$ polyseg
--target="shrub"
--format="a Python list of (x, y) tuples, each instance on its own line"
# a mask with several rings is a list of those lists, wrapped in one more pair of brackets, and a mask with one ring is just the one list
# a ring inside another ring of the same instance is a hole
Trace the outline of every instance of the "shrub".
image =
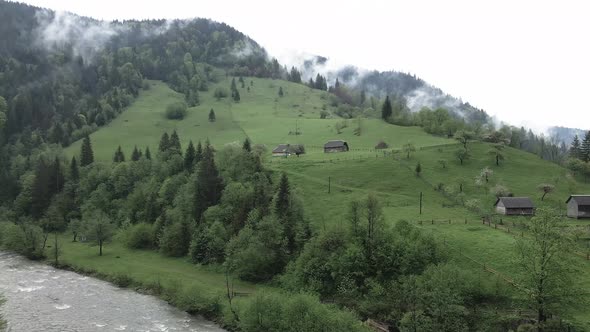
[(166, 118), (174, 120), (181, 120), (186, 116), (187, 112), (187, 104), (183, 102), (179, 102), (168, 105), (166, 109)]
[(173, 224), (166, 227), (163, 232), (159, 242), (160, 247), (160, 251), (165, 255), (175, 257), (181, 257), (187, 254), (190, 241), (190, 233), (186, 224), (182, 222), (178, 222)]
[(137, 249), (149, 249), (153, 248), (155, 244), (154, 237), (154, 233), (153, 226), (149, 224), (145, 223), (140, 223), (127, 228), (124, 232), (124, 236), (125, 244), (128, 248)]
[(218, 100), (228, 97), (229, 93), (230, 92), (226, 89), (221, 87), (217, 87), (214, 92), (214, 97)]

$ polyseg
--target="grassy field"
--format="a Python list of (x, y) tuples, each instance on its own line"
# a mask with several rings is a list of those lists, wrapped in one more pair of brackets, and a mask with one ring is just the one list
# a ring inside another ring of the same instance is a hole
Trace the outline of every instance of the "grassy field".
[[(283, 81), (251, 78), (246, 80), (253, 83), (249, 92), (244, 88), (240, 88), (241, 98), (240, 103), (235, 103), (227, 98), (216, 100), (213, 96), (213, 92), (217, 86), (229, 87), (231, 83), (228, 79), (210, 87), (209, 91), (200, 93), (201, 104), (195, 107), (189, 108), (187, 117), (182, 120), (167, 120), (164, 114), (167, 105), (183, 100), (183, 95), (173, 91), (162, 82), (150, 81), (150, 89), (141, 93), (137, 101), (109, 124), (91, 135), (96, 161), (111, 161), (115, 150), (120, 144), (128, 157), (135, 146), (142, 148), (149, 146), (152, 152), (156, 151), (160, 137), (166, 131), (177, 130), (184, 148), (190, 140), (196, 141), (210, 139), (211, 143), (218, 148), (225, 144), (233, 142), (242, 142), (247, 136), (256, 144), (265, 144), (270, 152), (277, 144), (304, 144), (308, 153), (305, 158), (321, 159), (332, 158), (323, 154), (323, 145), (327, 140), (338, 139), (346, 140), (355, 154), (369, 155), (374, 154), (373, 148), (382, 139), (393, 148), (398, 148), (410, 141), (418, 147), (452, 143), (447, 139), (426, 135), (421, 128), (393, 126), (374, 118), (362, 119), (360, 125), (362, 129), (361, 136), (356, 136), (353, 132), (358, 124), (358, 120), (346, 120), (348, 127), (343, 129), (339, 135), (334, 126), (345, 121), (333, 114), (336, 108), (328, 105), (328, 93), (317, 90), (310, 89), (302, 85)], [(78, 141), (65, 150), (69, 156), (79, 154), (81, 142)], [(319, 114), (323, 105), (332, 114), (329, 119), (321, 119)], [(208, 115), (212, 108), (216, 115), (216, 122), (209, 122)], [(277, 93), (280, 84), (283, 88), (286, 96), (280, 98)], [(300, 135), (294, 135), (296, 128)]]
[[(270, 150), (279, 143), (305, 144), (307, 153), (299, 158), (267, 158), (267, 166), (278, 172), (286, 172), (304, 200), (307, 214), (315, 230), (331, 227), (346, 227), (346, 215), (349, 201), (363, 199), (369, 192), (377, 195), (383, 205), (387, 221), (408, 220), (433, 233), (448, 245), (453, 256), (467, 269), (480, 274), (482, 263), (511, 279), (517, 270), (513, 261), (514, 237), (518, 232), (510, 233), (483, 225), (477, 215), (434, 189), (440, 184), (457, 193), (462, 181), (465, 200), (477, 199), (486, 210), (492, 211), (495, 196), (489, 192), (496, 185), (504, 185), (516, 196), (530, 196), (537, 206), (552, 206), (564, 211), (567, 195), (590, 193), (590, 185), (573, 179), (563, 167), (541, 160), (534, 155), (510, 148), (504, 150), (505, 159), (498, 167), (489, 152), (491, 145), (484, 143), (470, 143), (472, 158), (460, 165), (453, 152), (460, 148), (453, 140), (428, 135), (421, 128), (389, 125), (378, 119), (378, 115), (360, 120), (361, 136), (353, 134), (360, 121), (351, 119), (341, 133), (336, 132), (335, 125), (344, 121), (336, 116), (327, 93), (284, 81), (247, 78), (246, 85), (250, 90), (240, 87), (241, 103), (234, 103), (225, 98), (218, 102), (213, 96), (214, 86), (201, 94), (201, 105), (189, 109), (188, 117), (180, 121), (164, 119), (164, 110), (169, 103), (182, 100), (183, 96), (171, 90), (161, 82), (152, 81), (150, 90), (142, 91), (139, 99), (114, 121), (91, 136), (96, 158), (101, 161), (110, 161), (117, 146), (121, 145), (128, 156), (135, 145), (156, 151), (159, 138), (164, 131), (177, 130), (185, 147), (189, 139), (195, 141), (209, 139), (218, 148), (227, 143), (240, 142), (247, 136), (256, 144), (265, 144)], [(131, 251), (116, 243), (107, 248), (107, 256), (96, 260), (94, 250), (79, 244), (66, 243), (64, 258), (69, 263), (102, 271), (125, 272), (140, 280), (160, 278), (208, 288), (214, 293), (225, 288), (223, 275), (218, 271), (192, 265), (183, 259), (164, 258), (153, 252)], [(329, 139), (344, 139), (352, 149), (349, 153), (323, 154), (322, 144)], [(577, 286), (584, 291), (590, 290), (590, 263), (578, 257), (580, 273)], [(474, 179), (485, 166), (493, 170), (489, 183), (477, 187)], [(590, 330), (590, 308), (582, 308), (575, 316), (576, 320)], [(396, 150), (410, 141), (419, 149), (408, 159)], [(537, 186), (542, 183), (555, 184), (555, 190), (542, 201)], [(380, 139), (391, 145), (386, 152), (376, 152), (373, 148)], [(502, 218), (508, 227), (514, 223), (527, 223), (526, 217)], [(256, 286), (241, 282), (238, 287), (245, 292), (255, 291)], [(211, 124), (207, 118), (210, 108), (215, 110), (217, 121)], [(65, 151), (71, 155), (79, 152), (79, 141)], [(422, 167), (422, 174), (418, 177), (413, 170), (419, 161)], [(567, 221), (571, 225), (589, 226), (586, 221)], [(331, 114), (327, 119), (319, 119), (322, 108)], [(278, 86), (283, 88), (285, 97), (277, 97)], [(419, 193), (423, 193), (423, 208), (420, 214)], [(229, 87), (229, 79), (224, 79), (217, 85)], [(439, 160), (445, 160), (446, 167), (442, 167)], [(301, 135), (292, 135), (297, 130)]]

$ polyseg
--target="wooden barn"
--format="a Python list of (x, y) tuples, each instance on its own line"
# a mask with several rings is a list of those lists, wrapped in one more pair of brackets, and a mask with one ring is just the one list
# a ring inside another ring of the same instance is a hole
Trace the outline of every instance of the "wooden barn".
[(328, 141), (324, 146), (324, 153), (341, 152), (345, 152), (349, 151), (349, 147), (347, 142), (346, 141), (338, 140), (331, 140), (333, 141)]
[(294, 145), (288, 144), (279, 144), (276, 148), (272, 150), (272, 156), (275, 157), (287, 157), (293, 154), (297, 155), (298, 156), (305, 153), (305, 150), (303, 145), (295, 144)]
[(527, 216), (534, 215), (535, 207), (533, 203), (530, 198), (526, 197), (499, 197), (494, 205), (497, 213), (505, 215), (522, 215)]
[(590, 195), (571, 195), (566, 202), (567, 204), (567, 216), (571, 218), (577, 218), (575, 219), (584, 218), (590, 218)]

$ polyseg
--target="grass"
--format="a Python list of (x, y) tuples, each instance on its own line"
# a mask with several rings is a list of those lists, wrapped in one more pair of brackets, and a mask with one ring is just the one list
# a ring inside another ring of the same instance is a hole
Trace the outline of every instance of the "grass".
[[(200, 105), (188, 109), (188, 115), (182, 120), (170, 120), (165, 118), (165, 110), (167, 105), (183, 100), (183, 95), (173, 91), (164, 83), (157, 81), (150, 81), (150, 90), (141, 91), (139, 98), (126, 110), (109, 124), (91, 135), (95, 160), (106, 162), (111, 161), (115, 150), (120, 144), (128, 159), (134, 146), (144, 149), (148, 145), (152, 153), (156, 152), (161, 135), (166, 131), (177, 130), (184, 148), (190, 139), (194, 142), (210, 139), (211, 143), (218, 148), (227, 143), (241, 142), (248, 136), (253, 143), (266, 145), (270, 151), (277, 145), (283, 143), (304, 144), (308, 153), (305, 158), (321, 159), (330, 158), (323, 153), (323, 145), (327, 140), (338, 139), (346, 140), (355, 153), (374, 154), (373, 148), (382, 139), (393, 148), (399, 148), (409, 140), (418, 147), (442, 144), (452, 142), (447, 139), (426, 135), (422, 129), (415, 127), (404, 127), (389, 125), (375, 118), (361, 119), (362, 136), (355, 136), (353, 130), (358, 125), (358, 120), (346, 120), (348, 127), (343, 129), (341, 134), (336, 133), (335, 124), (345, 121), (335, 115), (336, 108), (328, 105), (328, 93), (311, 89), (301, 85), (283, 81), (252, 78), (245, 81), (254, 83), (249, 92), (244, 88), (240, 88), (241, 100), (238, 104), (227, 98), (216, 100), (213, 96), (213, 92), (217, 86), (229, 87), (231, 81), (227, 78), (210, 87), (208, 92), (200, 92)], [(79, 154), (81, 142), (79, 140), (66, 149), (66, 153), (70, 156)], [(323, 105), (332, 114), (330, 119), (321, 119), (319, 114)], [(217, 121), (209, 122), (208, 116), (210, 109), (214, 109)], [(280, 84), (285, 91), (285, 96), (280, 98), (277, 93)], [(294, 135), (296, 126), (301, 135)]]
[[(384, 207), (385, 219), (391, 223), (403, 219), (416, 223), (426, 231), (432, 232), (449, 246), (453, 257), (466, 269), (480, 274), (481, 266), (463, 258), (469, 257), (511, 278), (518, 270), (513, 261), (514, 235), (482, 225), (479, 216), (433, 189), (439, 184), (452, 188), (455, 193), (459, 191), (459, 183), (464, 182), (465, 199), (477, 199), (486, 210), (492, 211), (495, 198), (489, 190), (497, 184), (504, 185), (517, 196), (530, 196), (537, 206), (551, 206), (565, 211), (565, 200), (571, 194), (590, 193), (590, 185), (576, 180), (563, 167), (541, 160), (537, 156), (510, 148), (504, 148), (505, 159), (498, 167), (488, 152), (492, 146), (486, 143), (470, 143), (472, 158), (461, 167), (453, 152), (460, 148), (453, 140), (428, 135), (421, 128), (389, 125), (378, 119), (378, 113), (360, 120), (361, 136), (354, 135), (354, 130), (360, 123), (350, 118), (341, 133), (336, 132), (335, 125), (345, 122), (336, 116), (328, 94), (299, 85), (278, 80), (247, 78), (245, 83), (250, 89), (240, 87), (241, 100), (239, 104), (226, 99), (218, 101), (212, 96), (216, 86), (229, 87), (229, 77), (210, 87), (210, 91), (201, 93), (201, 105), (189, 109), (188, 117), (180, 121), (164, 119), (164, 110), (169, 103), (182, 100), (183, 96), (170, 90), (163, 82), (150, 81), (150, 90), (142, 91), (139, 99), (114, 121), (91, 136), (97, 160), (108, 162), (119, 144), (129, 156), (133, 146), (148, 146), (155, 154), (161, 133), (177, 129), (184, 147), (191, 140), (195, 141), (209, 139), (218, 148), (227, 143), (240, 142), (247, 136), (256, 144), (265, 144), (270, 150), (279, 143), (305, 144), (307, 153), (299, 158), (267, 158), (267, 166), (279, 172), (286, 172), (304, 200), (307, 215), (316, 231), (330, 227), (346, 227), (346, 213), (350, 201), (362, 199), (371, 192), (378, 196)], [(106, 257), (97, 258), (95, 248), (64, 242), (64, 260), (73, 265), (111, 273), (127, 273), (139, 281), (176, 280), (184, 285), (200, 287), (213, 294), (225, 290), (223, 274), (213, 268), (196, 266), (183, 259), (165, 258), (154, 252), (128, 250), (116, 242), (108, 246)], [(322, 148), (324, 142), (331, 139), (344, 139), (350, 144), (351, 152), (325, 155)], [(590, 264), (579, 257), (579, 275), (577, 287), (590, 291)], [(474, 180), (484, 166), (494, 171), (487, 185), (477, 187)], [(590, 329), (590, 308), (584, 307), (574, 314), (576, 321)], [(411, 142), (419, 149), (408, 159), (397, 151), (407, 142)], [(542, 183), (555, 184), (555, 190), (542, 201), (537, 186)], [(238, 282), (238, 291), (251, 292), (262, 286)], [(386, 152), (375, 152), (374, 147), (381, 139), (391, 146)], [(526, 223), (529, 219), (518, 217), (503, 217), (505, 223)], [(79, 153), (78, 141), (65, 151), (70, 155)], [(217, 122), (208, 122), (208, 113), (213, 107), (217, 117)], [(419, 161), (423, 171), (419, 177), (413, 171)], [(588, 226), (586, 221), (567, 221), (571, 225)], [(325, 109), (330, 115), (327, 119), (320, 119), (320, 112)], [(284, 89), (285, 97), (278, 97), (279, 85)], [(419, 208), (420, 192), (423, 196), (422, 214)], [(446, 160), (446, 168), (440, 165), (439, 160)], [(450, 220), (451, 224), (440, 222)]]

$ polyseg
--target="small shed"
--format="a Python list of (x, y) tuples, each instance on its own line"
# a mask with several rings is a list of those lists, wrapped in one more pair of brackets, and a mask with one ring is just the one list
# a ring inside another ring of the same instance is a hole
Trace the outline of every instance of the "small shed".
[(567, 216), (571, 218), (577, 218), (575, 219), (584, 218), (590, 218), (590, 195), (571, 195), (566, 202), (567, 204)]
[(338, 140), (331, 140), (333, 141), (328, 141), (324, 146), (324, 153), (341, 152), (345, 152), (349, 151), (349, 147), (347, 142), (346, 141)]
[(497, 213), (505, 215), (523, 215), (527, 216), (534, 215), (535, 207), (533, 203), (529, 197), (499, 197), (494, 205)]

